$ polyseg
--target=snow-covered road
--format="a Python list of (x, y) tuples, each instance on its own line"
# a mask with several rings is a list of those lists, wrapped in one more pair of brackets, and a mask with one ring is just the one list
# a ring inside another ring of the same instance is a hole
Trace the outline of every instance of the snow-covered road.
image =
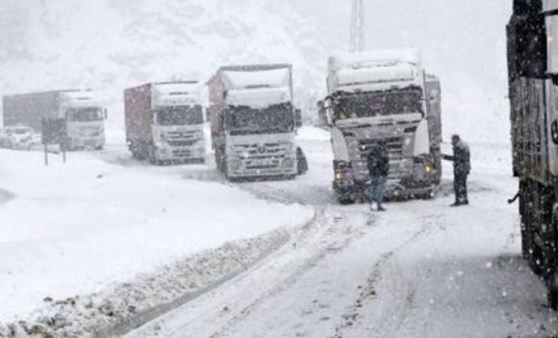
[[(208, 166), (155, 168), (132, 161), (121, 143), (111, 143), (103, 153), (73, 154), (68, 165), (38, 170), (40, 159), (22, 153), (4, 152), (1, 184), (18, 197), (1, 208), (0, 245), (1, 302), (0, 318), (26, 318), (25, 312), (40, 309), (29, 319), (38, 321), (40, 329), (80, 336), (93, 332), (93, 337), (124, 334), (128, 337), (420, 337), (463, 337), (558, 336), (558, 316), (546, 307), (544, 286), (521, 259), (517, 206), (505, 203), (517, 190), (509, 169), (509, 151), (506, 145), (472, 144), (474, 173), (470, 182), (471, 206), (457, 209), (447, 207), (451, 202), (451, 168), (446, 167), (446, 180), (439, 196), (434, 200), (390, 203), (388, 213), (372, 214), (366, 205), (338, 206), (330, 192), (332, 156), (327, 132), (304, 127), (299, 138), (309, 160), (310, 172), (294, 181), (230, 184)], [(47, 295), (57, 300), (52, 307), (42, 301)], [(59, 185), (54, 177), (68, 181)]]
[(471, 206), (459, 209), (448, 208), (452, 200), (446, 180), (442, 195), (432, 201), (414, 201), (390, 204), (388, 213), (373, 216), (364, 205), (342, 207), (335, 204), (327, 192), (330, 170), (326, 143), (310, 140), (305, 143), (312, 168), (310, 175), (295, 182), (274, 182), (242, 185), (244, 189), (262, 198), (285, 203), (296, 202), (314, 206), (318, 212), (313, 222), (290, 240), (286, 246), (251, 269), (218, 288), (127, 335), (129, 337), (326, 337), (486, 337), (551, 336), (558, 334), (558, 316), (546, 307), (544, 286), (529, 270), (521, 258), (518, 222), (516, 206), (506, 205), (506, 199), (515, 193), (516, 183), (509, 173), (509, 154), (505, 145), (473, 145), (475, 173), (471, 181)]

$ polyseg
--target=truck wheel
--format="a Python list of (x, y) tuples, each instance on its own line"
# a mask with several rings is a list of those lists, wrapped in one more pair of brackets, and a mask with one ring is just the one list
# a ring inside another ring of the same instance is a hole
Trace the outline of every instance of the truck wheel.
[(356, 201), (352, 198), (349, 196), (338, 196), (337, 199), (339, 204), (344, 205), (350, 205), (355, 203)]
[(148, 148), (148, 161), (153, 165), (159, 166), (163, 163), (161, 161), (157, 160), (157, 158), (155, 152), (155, 148), (153, 145), (149, 145)]
[(551, 275), (547, 281), (547, 297), (548, 305), (551, 309), (556, 310), (558, 310), (558, 274), (555, 273)]
[(300, 147), (298, 147), (297, 150), (296, 154), (297, 166), (297, 174), (300, 175), (305, 175), (308, 170), (308, 164), (307, 159), (304, 153)]

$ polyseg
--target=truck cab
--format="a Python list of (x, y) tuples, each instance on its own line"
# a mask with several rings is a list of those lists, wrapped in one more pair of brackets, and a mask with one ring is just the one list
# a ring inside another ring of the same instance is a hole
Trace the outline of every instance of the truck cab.
[(183, 163), (205, 163), (206, 147), (204, 128), (206, 119), (201, 103), (200, 87), (198, 81), (178, 81), (176, 82), (165, 82), (151, 83), (125, 90), (125, 114), (127, 143), (134, 158), (141, 160), (148, 159), (151, 163), (158, 164)]
[(298, 172), (296, 139), (297, 115), (293, 104), (292, 75), (292, 65), (255, 65), (253, 66), (242, 66), (222, 67), (217, 74), (210, 82), (211, 116), (212, 136), (217, 166), (229, 179), (247, 179), (279, 177), (293, 179)]
[(105, 131), (104, 122), (107, 117), (107, 111), (95, 97), (92, 91), (66, 91), (60, 93), (60, 103), (61, 115), (66, 119), (67, 146), (69, 150), (84, 149), (94, 149), (98, 150), (103, 149), (105, 142)]
[(328, 96), (325, 100), (323, 109), (326, 113), (331, 129), (334, 158), (334, 173), (333, 188), (340, 203), (348, 203), (368, 198), (369, 176), (367, 165), (367, 157), (372, 148), (381, 141), (386, 143), (390, 159), (390, 167), (387, 185), (387, 195), (393, 197), (430, 196), (440, 182), (441, 176), (440, 153), (441, 133), (439, 97), (440, 93), (439, 82), (436, 77), (427, 75), (422, 68), (416, 50), (397, 50), (359, 53), (333, 56), (329, 59)]
[(154, 148), (151, 159), (156, 162), (162, 162), (171, 161), (205, 163), (206, 147), (204, 132), (204, 125), (205, 121), (204, 112), (200, 100), (198, 82), (185, 82), (183, 83), (162, 83), (154, 85), (152, 91), (153, 118), (152, 129)]

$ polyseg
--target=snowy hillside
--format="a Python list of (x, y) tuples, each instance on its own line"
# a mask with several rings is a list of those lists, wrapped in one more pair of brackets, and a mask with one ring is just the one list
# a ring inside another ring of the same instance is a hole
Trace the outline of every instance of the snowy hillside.
[[(14, 21), (21, 22), (3, 34), (2, 41), (6, 51), (1, 57), (0, 71), (3, 75), (0, 92), (4, 93), (72, 87), (91, 87), (105, 89), (107, 97), (119, 103), (122, 88), (144, 82), (192, 77), (206, 80), (216, 68), (225, 63), (289, 62), (295, 64), (297, 75), (295, 80), (300, 91), (297, 100), (303, 102), (312, 90), (317, 92), (321, 75), (306, 57), (298, 43), (316, 51), (316, 44), (309, 38), (315, 36), (313, 23), (288, 5), (275, 10), (261, 2), (228, 2), (191, 0), (187, 2), (176, 0), (166, 1), (162, 6), (160, 1), (134, 1), (104, 0), (92, 2), (24, 0), (21, 4), (13, 2), (4, 5), (14, 14), (8, 15)], [(326, 55), (324, 49), (317, 55)], [(312, 60), (313, 55), (309, 53), (308, 59)], [(12, 39), (15, 34), (20, 39)]]
[[(199, 77), (204, 80), (220, 65), (225, 63), (290, 62), (294, 64), (298, 104), (312, 108), (315, 100), (324, 94), (326, 57), (334, 52), (347, 50), (351, 2), (343, 0), (294, 0), (290, 1), (252, 0), (219, 1), (215, 0), (141, 0), (137, 1), (101, 0), (92, 2), (67, 0), (7, 0), (0, 3), (0, 94), (71, 87), (91, 87), (103, 89), (111, 107), (113, 127), (122, 128), (121, 90), (127, 86), (150, 81), (176, 78)], [(367, 48), (386, 48), (413, 46), (420, 49), (428, 70), (440, 76), (443, 83), (446, 137), (453, 132), (461, 132), (471, 141), (508, 142), (507, 93), (505, 55), (505, 25), (512, 7), (507, 0), (457, 2), (417, 0), (385, 0), (367, 4)], [(479, 128), (480, 119), (487, 122)]]

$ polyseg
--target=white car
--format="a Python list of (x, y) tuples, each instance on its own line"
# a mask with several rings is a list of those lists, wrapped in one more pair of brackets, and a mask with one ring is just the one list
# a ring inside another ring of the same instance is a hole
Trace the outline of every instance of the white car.
[(0, 148), (20, 149), (24, 149), (28, 150), (34, 145), (33, 131), (31, 128), (23, 126), (11, 126), (0, 129)]

